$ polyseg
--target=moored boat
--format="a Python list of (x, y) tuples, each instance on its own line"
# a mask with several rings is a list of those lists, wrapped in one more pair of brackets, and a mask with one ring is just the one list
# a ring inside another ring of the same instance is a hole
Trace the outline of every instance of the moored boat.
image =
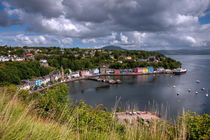
[(187, 69), (181, 68), (179, 68), (175, 70), (172, 72), (176, 75), (180, 75), (183, 74), (187, 72)]

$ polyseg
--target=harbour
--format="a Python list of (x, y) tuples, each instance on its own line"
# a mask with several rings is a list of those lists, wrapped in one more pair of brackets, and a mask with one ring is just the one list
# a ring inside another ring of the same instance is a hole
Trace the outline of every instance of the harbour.
[[(162, 117), (167, 116), (166, 118), (174, 117), (182, 113), (183, 109), (187, 110), (189, 109), (199, 114), (206, 113), (210, 114), (209, 109), (209, 96), (208, 98), (210, 80), (209, 76), (210, 74), (208, 70), (210, 65), (209, 56), (183, 56), (175, 55), (174, 58), (175, 59), (183, 62), (183, 67), (188, 69), (187, 73), (182, 75), (164, 74), (158, 74), (136, 75), (108, 75), (114, 79), (119, 79), (123, 82), (121, 84), (113, 85), (112, 84), (108, 87), (102, 88), (96, 88), (104, 85), (108, 85), (106, 83), (86, 80), (77, 81), (69, 83), (70, 91), (70, 96), (75, 102), (80, 100), (84, 100), (88, 104), (94, 106), (98, 104), (104, 104), (104, 106), (110, 109), (114, 107), (116, 101), (116, 97), (121, 97), (119, 105), (122, 109), (126, 110), (128, 105), (134, 105), (138, 107), (137, 111), (138, 110), (145, 111), (156, 111), (160, 113)], [(205, 87), (205, 90), (201, 89)]]

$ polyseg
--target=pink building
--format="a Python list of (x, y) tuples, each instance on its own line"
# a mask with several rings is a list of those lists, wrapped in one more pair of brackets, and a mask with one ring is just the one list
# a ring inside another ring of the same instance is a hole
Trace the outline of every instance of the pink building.
[(136, 68), (136, 73), (143, 73), (143, 68)]
[(80, 71), (79, 73), (81, 77), (91, 76), (91, 75), (89, 71)]

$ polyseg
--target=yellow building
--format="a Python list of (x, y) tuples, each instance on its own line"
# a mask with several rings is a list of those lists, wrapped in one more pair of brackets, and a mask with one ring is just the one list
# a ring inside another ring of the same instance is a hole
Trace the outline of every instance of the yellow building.
[(148, 68), (143, 68), (143, 73), (148, 73)]

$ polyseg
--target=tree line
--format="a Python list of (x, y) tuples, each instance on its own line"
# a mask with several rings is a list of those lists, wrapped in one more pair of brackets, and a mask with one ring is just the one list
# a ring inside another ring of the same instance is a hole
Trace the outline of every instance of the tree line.
[(0, 85), (18, 84), (22, 83), (21, 82), (21, 80), (32, 79), (30, 78), (44, 76), (48, 74), (52, 71), (52, 68), (47, 68), (40, 65), (39, 62), (33, 61), (26, 61), (24, 62), (8, 62), (0, 63)]

